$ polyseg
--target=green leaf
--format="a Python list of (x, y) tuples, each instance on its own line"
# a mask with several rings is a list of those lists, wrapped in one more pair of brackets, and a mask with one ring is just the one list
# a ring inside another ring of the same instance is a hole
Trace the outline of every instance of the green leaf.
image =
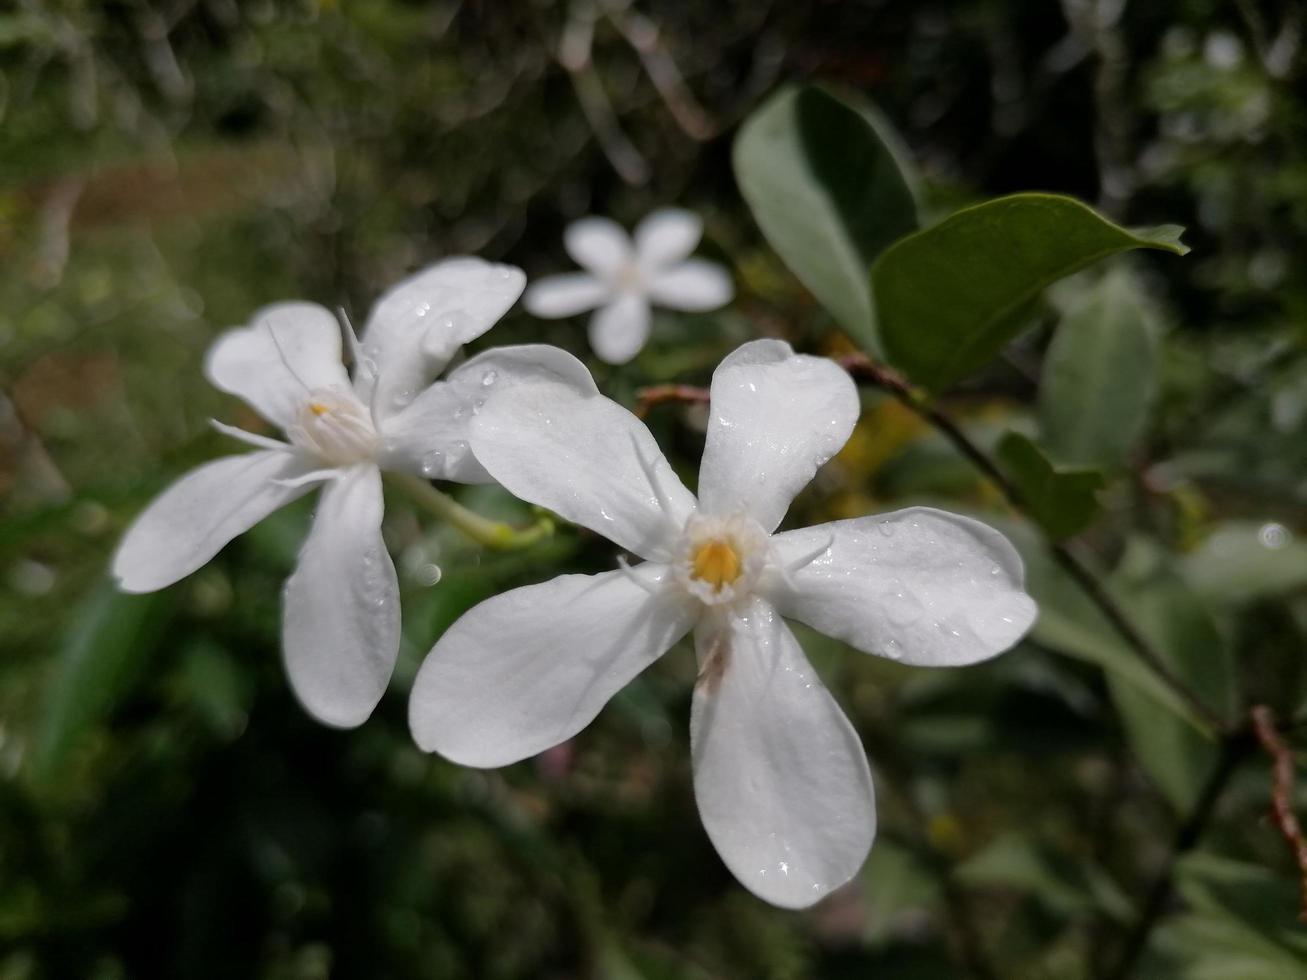
[(1022, 330), (1029, 306), (1048, 285), (1104, 257), (1127, 249), (1152, 248), (1183, 255), (1188, 249), (1179, 242), (1179, 226), (1130, 231), (1113, 224), (1079, 201), (1064, 196), (1026, 193), (1003, 197), (957, 212), (939, 224), (901, 240), (886, 250), (874, 266), (872, 278), (882, 344), (890, 361), (916, 383), (938, 392), (985, 364)]
[(893, 148), (896, 140), (886, 123), (873, 110), (861, 111), (818, 88), (786, 89), (775, 95), (745, 121), (733, 146), (733, 163), (738, 186), (766, 238), (787, 265), (845, 329), (874, 352), (879, 352), (868, 272), (874, 260), (889, 244), (918, 227), (915, 199)]
[(1181, 559), (1181, 570), (1187, 582), (1203, 597), (1222, 603), (1240, 603), (1266, 596), (1281, 594), (1307, 586), (1307, 543), (1295, 539), (1291, 531), (1279, 524), (1243, 521), (1228, 521), (1218, 526), (1198, 548)]
[(1052, 911), (1061, 915), (1072, 915), (1100, 909), (1119, 921), (1127, 921), (1133, 912), (1130, 901), (1101, 869), (1087, 863), (1079, 863), (1065, 855), (1046, 848), (1028, 836), (1013, 832), (1000, 837), (959, 865), (954, 873), (965, 884), (1016, 889), (1033, 895)]
[(1085, 300), (1072, 309), (1060, 323), (1045, 360), (1039, 402), (1042, 442), (1054, 460), (1106, 469), (1119, 467), (1143, 430), (1156, 388), (1157, 356), (1156, 330), (1134, 280), (1124, 271), (1114, 270), (1096, 285)]
[(1004, 533), (1020, 552), (1026, 572), (1026, 587), (1040, 611), (1030, 635), (1035, 642), (1057, 652), (1098, 666), (1111, 676), (1116, 676), (1147, 696), (1155, 707), (1162, 707), (1200, 733), (1206, 733), (1206, 727), (1187, 704), (1127, 646), (1101, 612), (1062, 568), (1053, 561), (1038, 531), (1030, 524), (990, 513), (974, 515)]
[[(1173, 671), (1201, 700), (1223, 718), (1231, 718), (1237, 706), (1237, 681), (1232, 653), (1203, 600), (1188, 588), (1152, 545), (1138, 539), (1132, 541), (1111, 583), (1118, 603)], [(1124, 723), (1129, 744), (1143, 769), (1179, 812), (1191, 809), (1216, 760), (1217, 746), (1176, 717), (1160, 714), (1145, 694), (1115, 677), (1109, 679), (1112, 696)]]
[(71, 615), (72, 625), (57, 655), (54, 674), (47, 689), (40, 715), (44, 722), (37, 732), (33, 752), (29, 758), (30, 772), (38, 782), (48, 782), (58, 776), (70, 752), (90, 729), (104, 719), (140, 676), (143, 665), (156, 648), (163, 633), (161, 628), (172, 600), (167, 591), (135, 596), (121, 593), (112, 583), (104, 582)]
[(1076, 534), (1091, 524), (1099, 510), (1096, 494), (1103, 485), (1103, 478), (1096, 470), (1055, 466), (1048, 461), (1037, 446), (1023, 434), (1014, 431), (1006, 434), (998, 448), (998, 457), (1009, 479), (1016, 485), (1024, 500), (1029, 515), (1056, 540)]

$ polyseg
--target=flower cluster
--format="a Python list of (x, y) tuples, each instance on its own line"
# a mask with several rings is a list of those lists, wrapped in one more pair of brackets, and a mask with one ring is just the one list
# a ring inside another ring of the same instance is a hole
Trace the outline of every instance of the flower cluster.
[[(713, 376), (708, 429), (696, 496), (685, 487), (642, 422), (602, 393), (580, 361), (552, 346), (492, 348), (435, 380), (463, 345), (481, 335), (513, 305), (525, 285), (521, 271), (468, 257), (440, 263), (394, 287), (375, 305), (360, 338), (318, 305), (291, 302), (261, 310), (250, 325), (219, 336), (205, 364), (211, 383), (240, 397), (287, 436), (284, 442), (214, 423), (255, 450), (203, 465), (167, 489), (130, 527), (114, 559), (114, 574), (127, 592), (163, 588), (199, 568), (236, 535), (316, 486), (323, 489), (316, 516), (284, 594), (283, 651), (292, 688), (311, 715), (332, 726), (357, 726), (371, 714), (389, 682), (400, 641), (397, 578), (381, 536), (383, 471), (467, 483), (492, 483), (607, 538), (634, 559), (595, 575), (566, 575), (487, 599), (447, 629), (424, 661), (412, 691), (409, 723), (418, 746), (468, 766), (502, 766), (531, 756), (577, 735), (622, 686), (689, 634), (699, 665), (690, 722), (695, 794), (704, 826), (727, 866), (756, 895), (786, 908), (810, 905), (857, 873), (875, 834), (872, 778), (857, 734), (807, 660), (785, 619), (797, 620), (865, 652), (921, 666), (964, 666), (1014, 645), (1035, 618), (1018, 555), (999, 533), (971, 519), (925, 507), (777, 532), (793, 498), (849, 438), (861, 408), (854, 384), (839, 366), (768, 339), (745, 344), (721, 362)], [(680, 309), (708, 309), (730, 300), (730, 279), (715, 266), (686, 258), (701, 235), (698, 220), (684, 211), (663, 211), (638, 226), (633, 245), (613, 223), (589, 218), (568, 230), (567, 249), (591, 274), (544, 279), (527, 293), (527, 309), (559, 316), (603, 304), (591, 324), (591, 341), (602, 360), (630, 360), (647, 339), (650, 300)]]

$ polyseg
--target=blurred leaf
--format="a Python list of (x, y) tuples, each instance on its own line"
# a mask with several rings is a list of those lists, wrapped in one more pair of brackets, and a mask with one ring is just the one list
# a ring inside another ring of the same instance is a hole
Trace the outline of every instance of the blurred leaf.
[(1115, 269), (1100, 281), (1085, 300), (1064, 317), (1046, 354), (1039, 401), (1042, 442), (1054, 460), (1112, 470), (1121, 465), (1142, 431), (1156, 388), (1157, 350), (1155, 330), (1136, 284), (1127, 273)]
[(938, 877), (918, 854), (894, 840), (883, 837), (877, 840), (859, 876), (868, 907), (864, 937), (868, 943), (883, 942), (900, 929), (929, 914), (940, 904), (941, 892)]
[(173, 599), (167, 591), (134, 596), (119, 592), (114, 584), (106, 581), (96, 588), (79, 608), (70, 613), (71, 627), (58, 652), (54, 674), (48, 686), (40, 716), (42, 720), (30, 759), (31, 775), (40, 782), (50, 782), (59, 776), (69, 752), (90, 729), (105, 718), (131, 689), (162, 636), (162, 626)]
[(209, 639), (200, 639), (186, 646), (181, 655), (181, 678), (187, 698), (215, 733), (225, 739), (235, 738), (244, 730), (247, 720), (250, 701), (250, 692), (230, 654), (220, 645)]
[(1147, 696), (1155, 706), (1162, 706), (1199, 732), (1205, 731), (1205, 726), (1188, 705), (1127, 646), (1101, 612), (1062, 568), (1053, 561), (1038, 531), (1028, 523), (992, 514), (975, 515), (1002, 531), (1017, 548), (1025, 566), (1027, 589), (1039, 606), (1039, 614), (1031, 633), (1032, 640), (1062, 654), (1091, 663), (1120, 678)]
[(1133, 912), (1130, 901), (1103, 871), (1045, 848), (1029, 836), (1014, 832), (999, 838), (958, 866), (955, 873), (964, 884), (1011, 888), (1034, 895), (1052, 911), (1069, 916), (1099, 908), (1119, 921), (1127, 921)]
[(1307, 543), (1295, 539), (1291, 531), (1278, 524), (1230, 520), (1218, 526), (1196, 550), (1180, 558), (1180, 569), (1187, 582), (1203, 597), (1222, 603), (1236, 603), (1295, 590), (1307, 586)]
[[(1127, 614), (1177, 676), (1187, 684), (1197, 697), (1224, 718), (1232, 717), (1237, 701), (1237, 681), (1232, 653), (1201, 598), (1187, 588), (1152, 546), (1136, 538), (1113, 577), (1113, 592)], [(1181, 812), (1191, 809), (1217, 758), (1217, 746), (1174, 717), (1157, 713), (1149, 697), (1113, 676), (1110, 689), (1125, 726), (1128, 739), (1141, 765), (1166, 797)]]
[(879, 352), (868, 271), (875, 259), (891, 242), (917, 229), (916, 206), (910, 186), (892, 148), (897, 139), (876, 113), (858, 110), (819, 88), (783, 89), (748, 118), (735, 139), (733, 160), (737, 183), (765, 237), (788, 266), (845, 329), (874, 352)]
[(877, 261), (872, 276), (881, 342), (890, 361), (914, 382), (936, 391), (953, 384), (993, 358), (1023, 328), (1029, 306), (1049, 284), (1111, 254), (1134, 248), (1155, 248), (1182, 255), (1189, 250), (1179, 242), (1179, 226), (1132, 231), (1116, 226), (1079, 201), (1058, 195), (1028, 193), (999, 198), (957, 212), (942, 222), (893, 244)]
[(1055, 539), (1065, 538), (1082, 531), (1092, 523), (1099, 511), (1096, 494), (1103, 484), (1102, 475), (1095, 470), (1054, 465), (1048, 461), (1038, 447), (1026, 435), (1013, 431), (1006, 434), (998, 447), (998, 457), (1007, 475), (1017, 487), (1026, 503), (1029, 514)]

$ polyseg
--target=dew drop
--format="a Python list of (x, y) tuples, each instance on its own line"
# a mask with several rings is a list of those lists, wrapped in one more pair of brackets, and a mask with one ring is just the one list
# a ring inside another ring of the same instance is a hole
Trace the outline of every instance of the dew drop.
[(498, 380), (498, 374), (495, 370), (490, 369), (483, 374), (480, 382), (483, 387), (490, 387)]
[(1258, 530), (1258, 540), (1263, 547), (1272, 550), (1280, 550), (1287, 546), (1292, 538), (1291, 532), (1281, 524), (1275, 523), (1266, 523)]
[(885, 537), (891, 537), (896, 533), (896, 528), (893, 522), (886, 520), (878, 522), (877, 528), (880, 534)]
[(995, 564), (990, 567), (989, 572), (990, 577), (998, 577), (1001, 573), (1001, 569), (999, 565)]
[(422, 458), (420, 464), (420, 468), (423, 475), (429, 478), (433, 478), (440, 473), (444, 454), (439, 451), (432, 451), (425, 454)]

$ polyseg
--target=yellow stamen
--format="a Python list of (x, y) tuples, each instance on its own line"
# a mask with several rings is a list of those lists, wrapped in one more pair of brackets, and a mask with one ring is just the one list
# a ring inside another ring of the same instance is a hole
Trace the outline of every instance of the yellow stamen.
[(698, 547), (693, 556), (692, 565), (692, 573), (694, 577), (708, 583), (718, 590), (738, 579), (743, 571), (741, 559), (730, 543), (721, 539), (713, 539)]
[(308, 407), (315, 416), (321, 416), (328, 413), (330, 410), (328, 406), (318, 401), (310, 401)]

